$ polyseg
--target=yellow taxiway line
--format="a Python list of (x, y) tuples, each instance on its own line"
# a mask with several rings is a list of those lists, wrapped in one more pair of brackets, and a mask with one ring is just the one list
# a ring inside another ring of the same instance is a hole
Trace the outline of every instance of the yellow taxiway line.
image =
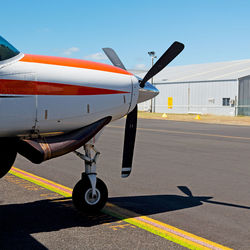
[[(158, 221), (146, 216), (141, 216), (133, 212), (108, 202), (102, 211), (103, 212), (135, 226), (171, 241), (190, 249), (232, 249), (227, 247), (226, 247), (182, 230), (162, 222)], [(72, 189), (54, 182), (30, 173), (14, 167), (13, 166), (9, 173), (18, 177), (26, 180), (36, 184), (61, 195), (65, 197), (72, 197)]]

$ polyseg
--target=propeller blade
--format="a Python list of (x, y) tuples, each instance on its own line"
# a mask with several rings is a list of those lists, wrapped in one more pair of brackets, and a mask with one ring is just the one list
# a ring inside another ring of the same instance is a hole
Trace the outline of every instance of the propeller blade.
[(103, 50), (106, 55), (113, 64), (115, 66), (123, 69), (126, 70), (126, 68), (125, 67), (116, 53), (112, 48), (103, 48)]
[[(137, 104), (136, 107), (127, 115), (125, 129), (124, 141), (123, 154), (122, 166), (122, 170), (121, 174), (122, 178), (128, 177), (130, 174), (132, 169), (132, 165), (134, 149), (136, 133), (137, 121)], [(125, 70), (127, 69), (125, 67), (116, 53), (112, 48), (103, 48), (103, 50), (106, 55), (110, 60), (114, 66), (121, 68)]]
[(122, 166), (122, 170), (121, 174), (122, 178), (128, 177), (130, 175), (132, 168), (133, 155), (135, 142), (136, 133), (137, 123), (137, 104), (136, 106), (127, 116), (126, 120), (125, 133), (124, 140), (123, 155)]
[(144, 87), (146, 82), (168, 65), (184, 48), (184, 44), (180, 43), (176, 41), (176, 42), (173, 43), (168, 49), (159, 59), (152, 67), (144, 77), (140, 83), (140, 87)]

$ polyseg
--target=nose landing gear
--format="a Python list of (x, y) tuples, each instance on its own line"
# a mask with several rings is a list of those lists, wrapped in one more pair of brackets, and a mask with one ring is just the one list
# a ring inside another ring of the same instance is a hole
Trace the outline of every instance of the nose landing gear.
[(95, 190), (97, 194), (93, 195), (93, 190), (88, 177), (87, 175), (83, 174), (82, 178), (76, 185), (73, 190), (73, 192), (72, 197), (74, 206), (80, 211), (89, 213), (93, 213), (97, 212), (103, 208), (106, 203), (108, 196), (108, 191), (106, 186), (103, 181), (98, 178), (97, 179), (96, 186)]
[[(92, 144), (86, 144), (84, 147), (85, 155), (76, 151), (73, 152), (82, 159), (85, 163), (85, 171), (82, 175), (81, 179), (76, 185), (73, 190), (72, 197), (73, 203), (76, 208), (80, 211), (89, 213), (93, 213), (97, 212), (103, 208), (107, 201), (108, 197), (108, 191), (106, 186), (103, 181), (96, 177), (96, 163), (97, 159), (100, 154), (95, 148)], [(95, 151), (95, 156), (91, 159), (91, 150)]]

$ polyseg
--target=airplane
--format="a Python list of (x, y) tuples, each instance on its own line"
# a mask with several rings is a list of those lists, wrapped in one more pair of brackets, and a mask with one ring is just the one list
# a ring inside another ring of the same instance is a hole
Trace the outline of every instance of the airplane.
[[(154, 76), (164, 68), (185, 48), (181, 42), (174, 42), (151, 68), (142, 79), (134, 75), (127, 70), (114, 50), (108, 47), (102, 49), (113, 65), (110, 65), (77, 59), (25, 54), (19, 51), (0, 35), (0, 153), (1, 157), (0, 178), (9, 172), (16, 158), (17, 153), (36, 164), (73, 152), (85, 162), (85, 169), (80, 180), (75, 186), (72, 193), (73, 203), (77, 210), (89, 213), (97, 212), (103, 208), (108, 198), (108, 191), (105, 183), (96, 176), (97, 160), (100, 153), (95, 147), (95, 143), (106, 125), (111, 122), (126, 116), (121, 177), (125, 178), (130, 176), (132, 165), (137, 123), (137, 104), (153, 98), (159, 93), (158, 89), (148, 82)], [(84, 150), (84, 154), (77, 151), (81, 146)]]

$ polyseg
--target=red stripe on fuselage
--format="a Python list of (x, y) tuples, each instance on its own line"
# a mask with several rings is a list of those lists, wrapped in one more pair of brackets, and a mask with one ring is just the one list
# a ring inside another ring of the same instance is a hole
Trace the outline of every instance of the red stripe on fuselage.
[(24, 62), (28, 62), (45, 64), (61, 66), (71, 67), (88, 69), (97, 70), (115, 73), (123, 74), (128, 75), (133, 75), (127, 71), (120, 68), (105, 64), (89, 61), (77, 59), (67, 58), (49, 56), (35, 55), (33, 55), (25, 54), (23, 58), (20, 61)]
[(55, 83), (45, 82), (30, 81), (20, 80), (0, 79), (0, 94), (33, 95), (99, 95), (118, 94), (129, 93), (129, 92), (114, 90), (99, 88), (83, 86), (66, 84)]

